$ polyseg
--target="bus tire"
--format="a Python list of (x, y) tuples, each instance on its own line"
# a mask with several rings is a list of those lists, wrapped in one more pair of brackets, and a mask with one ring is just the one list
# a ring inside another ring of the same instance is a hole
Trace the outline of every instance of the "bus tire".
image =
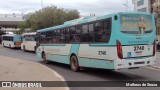
[(37, 47), (35, 45), (34, 49), (34, 53), (36, 53), (36, 51)]
[(70, 62), (70, 66), (72, 71), (77, 72), (81, 69), (80, 68), (79, 66), (77, 57), (74, 55), (72, 57), (71, 55)]
[(12, 48), (10, 44), (9, 43), (9, 48)]
[(46, 55), (44, 51), (42, 54), (43, 63), (44, 61), (45, 64), (49, 64), (49, 62), (50, 61), (46, 60)]
[(3, 47), (5, 47), (4, 44), (3, 42)]
[(25, 46), (23, 46), (23, 51), (26, 52)]

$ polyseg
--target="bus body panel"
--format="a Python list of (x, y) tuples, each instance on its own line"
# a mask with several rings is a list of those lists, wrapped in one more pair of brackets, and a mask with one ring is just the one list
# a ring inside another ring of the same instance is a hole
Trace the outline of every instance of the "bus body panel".
[(36, 41), (23, 41), (22, 45), (21, 43), (21, 47), (22, 51), (24, 48), (24, 46), (26, 50), (31, 51), (35, 51), (36, 43)]
[(12, 47), (10, 48), (17, 47), (15, 46), (13, 41), (2, 41), (2, 45), (6, 47)]
[(109, 69), (114, 70), (115, 68), (114, 64), (115, 65), (114, 63), (116, 62), (113, 60), (109, 60), (103, 59), (105, 60), (101, 59), (97, 59), (87, 58), (83, 58), (79, 57), (78, 62), (79, 60), (79, 66), (84, 67), (96, 68), (103, 69)]
[(46, 59), (52, 61), (61, 63), (66, 64), (70, 64), (69, 60), (69, 56), (65, 55), (58, 55), (46, 54), (47, 59), (46, 57)]
[(154, 65), (156, 62), (156, 54), (153, 58), (153, 55), (152, 57), (148, 57), (134, 58), (123, 59), (119, 59), (115, 60), (115, 69), (121, 69), (130, 68), (141, 67)]
[[(149, 44), (147, 45), (138, 45), (128, 46), (124, 46), (122, 47), (123, 55), (124, 58), (139, 57), (152, 56), (153, 54), (153, 44)], [(135, 51), (135, 50), (137, 47), (142, 48), (142, 46), (144, 50)]]
[(45, 52), (46, 56), (46, 59), (52, 61), (63, 63), (67, 64), (71, 63), (69, 61), (70, 52), (71, 48), (71, 44), (65, 44), (67, 45), (63, 44), (52, 45), (48, 44), (49, 45), (45, 44), (43, 44), (37, 48), (37, 53), (36, 51), (37, 55), (37, 59), (38, 57), (41, 61), (42, 57), (42, 52)]
[(80, 45), (78, 44), (72, 44), (71, 47), (70, 51), (70, 55), (72, 54), (76, 54), (74, 55), (78, 56), (78, 53)]
[(112, 54), (115, 53), (116, 53), (117, 49), (116, 51), (116, 46), (105, 46), (107, 45), (103, 46), (94, 46), (87, 44), (81, 44), (79, 48), (78, 56), (82, 58), (98, 59), (103, 60), (110, 60), (111, 61), (116, 59), (116, 57)]

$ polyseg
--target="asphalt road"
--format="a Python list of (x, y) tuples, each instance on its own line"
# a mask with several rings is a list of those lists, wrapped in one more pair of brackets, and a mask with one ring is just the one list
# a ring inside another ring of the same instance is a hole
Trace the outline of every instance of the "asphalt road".
[[(67, 81), (160, 81), (160, 70), (155, 70), (146, 68), (142, 68), (129, 70), (127, 69), (115, 71), (104, 70), (94, 69), (88, 69), (78, 72), (73, 72), (70, 70), (70, 66), (68, 65), (61, 64), (53, 62), (47, 65), (43, 64), (42, 62), (38, 62), (36, 58), (36, 55), (32, 52), (23, 52), (22, 50), (18, 49), (13, 49), (5, 48), (1, 46), (0, 47), (0, 55), (3, 55), (11, 57), (18, 58), (26, 60), (30, 60), (35, 62), (40, 63), (54, 70), (64, 77)], [(146, 88), (148, 87), (143, 88), (139, 88), (121, 87), (87, 87), (88, 88), (80, 87), (72, 87), (69, 89), (74, 90), (129, 90), (148, 90), (152, 89), (156, 90), (160, 90), (160, 88)], [(159, 58), (160, 56), (157, 58), (160, 60)], [(159, 52), (158, 55), (160, 54)]]

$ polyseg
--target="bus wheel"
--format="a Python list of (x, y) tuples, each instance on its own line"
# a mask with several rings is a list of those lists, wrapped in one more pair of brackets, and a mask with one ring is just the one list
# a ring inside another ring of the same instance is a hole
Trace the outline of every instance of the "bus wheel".
[(26, 50), (24, 45), (23, 48), (24, 53)]
[(42, 58), (44, 63), (47, 64), (50, 62), (47, 60), (46, 59), (46, 54), (44, 53), (42, 53)]
[(12, 48), (10, 44), (9, 43), (9, 48)]
[(3, 47), (5, 47), (4, 44), (3, 42)]
[(36, 49), (37, 49), (35, 45), (34, 49), (34, 53), (36, 53)]
[(72, 71), (77, 72), (80, 70), (77, 57), (75, 56), (71, 56), (70, 61), (70, 66)]

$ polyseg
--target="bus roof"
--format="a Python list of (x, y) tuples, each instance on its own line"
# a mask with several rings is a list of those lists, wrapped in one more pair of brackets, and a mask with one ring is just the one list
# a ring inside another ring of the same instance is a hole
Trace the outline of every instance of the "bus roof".
[(19, 36), (20, 35), (14, 34), (6, 34), (1, 36), (17, 36), (15, 35)]
[(37, 32), (32, 32), (30, 33), (23, 33), (22, 36), (27, 35), (35, 35), (36, 33)]
[(69, 26), (81, 24), (93, 21), (100, 20), (107, 18), (112, 17), (119, 14), (138, 14), (151, 15), (150, 13), (140, 12), (118, 12), (120, 13), (116, 13), (105, 15), (95, 17), (97, 16), (88, 16), (77, 19), (72, 20), (64, 22), (64, 24), (56, 26), (43, 29), (39, 30), (36, 31), (38, 32), (42, 32), (51, 31), (57, 29), (59, 29)]

